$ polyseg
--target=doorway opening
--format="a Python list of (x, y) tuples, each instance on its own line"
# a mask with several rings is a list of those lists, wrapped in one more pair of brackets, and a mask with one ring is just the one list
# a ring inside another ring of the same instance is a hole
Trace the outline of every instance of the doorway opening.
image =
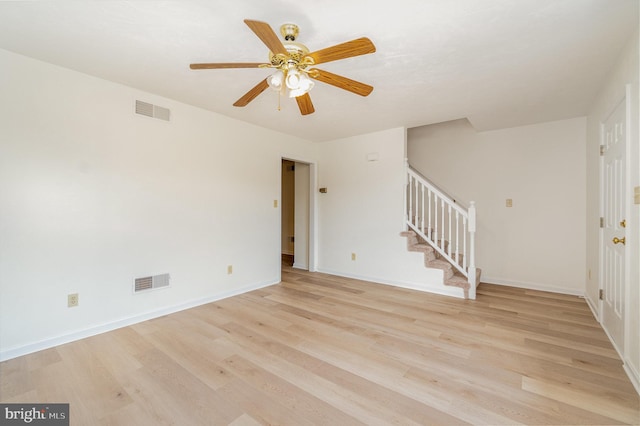
[(312, 196), (313, 178), (313, 164), (282, 158), (281, 198), (281, 254), (282, 264), (296, 268), (311, 271), (315, 270), (313, 225), (314, 221), (314, 200)]

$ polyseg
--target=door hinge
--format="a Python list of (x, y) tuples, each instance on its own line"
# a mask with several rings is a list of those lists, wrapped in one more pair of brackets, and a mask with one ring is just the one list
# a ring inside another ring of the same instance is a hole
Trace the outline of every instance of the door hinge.
[(605, 145), (601, 145), (600, 144), (599, 149), (600, 156), (603, 156), (605, 152)]
[(604, 291), (605, 290), (601, 289), (599, 291), (599, 300), (604, 300)]
[(604, 217), (600, 217), (600, 228), (604, 228)]

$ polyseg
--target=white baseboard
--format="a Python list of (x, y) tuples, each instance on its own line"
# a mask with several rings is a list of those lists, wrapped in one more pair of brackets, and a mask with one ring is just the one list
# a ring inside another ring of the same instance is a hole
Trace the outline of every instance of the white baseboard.
[(630, 364), (626, 362), (622, 365), (629, 378), (631, 382), (635, 388), (636, 392), (640, 395), (640, 373)]
[(91, 327), (70, 333), (46, 339), (36, 342), (13, 348), (0, 350), (0, 361), (7, 360), (78, 340), (107, 332), (173, 313), (210, 303), (230, 297), (269, 286), (280, 282), (280, 279), (252, 284), (232, 291), (225, 292), (199, 299), (198, 299), (129, 317), (120, 319), (96, 326)]
[(557, 293), (578, 296), (585, 296), (585, 290), (582, 290), (557, 286), (552, 286), (544, 284), (516, 281), (490, 277), (481, 277), (481, 282), (492, 284), (508, 286), (519, 288)]
[(593, 315), (596, 320), (596, 321), (600, 323), (599, 308), (598, 308), (596, 303), (589, 297), (588, 293), (586, 293), (584, 298), (587, 303), (587, 304), (592, 312)]
[(320, 269), (319, 267), (318, 272), (324, 273), (337, 276), (365, 281), (398, 287), (421, 291), (464, 299), (464, 289), (457, 287), (446, 286), (442, 284), (439, 286), (433, 285), (429, 286), (419, 283), (383, 279), (376, 277), (364, 276), (355, 274), (351, 274), (325, 269)]

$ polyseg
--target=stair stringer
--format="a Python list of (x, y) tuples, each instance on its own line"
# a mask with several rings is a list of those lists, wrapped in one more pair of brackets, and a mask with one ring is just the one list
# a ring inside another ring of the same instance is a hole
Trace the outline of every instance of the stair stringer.
[[(470, 284), (465, 276), (460, 273), (429, 244), (421, 239), (413, 230), (400, 232), (400, 235), (407, 238), (407, 251), (420, 252), (424, 254), (424, 261), (425, 267), (439, 269), (443, 271), (443, 284), (447, 286), (460, 287), (464, 292), (464, 298), (468, 300), (469, 294)], [(478, 268), (476, 272), (476, 282), (479, 283), (481, 270)]]

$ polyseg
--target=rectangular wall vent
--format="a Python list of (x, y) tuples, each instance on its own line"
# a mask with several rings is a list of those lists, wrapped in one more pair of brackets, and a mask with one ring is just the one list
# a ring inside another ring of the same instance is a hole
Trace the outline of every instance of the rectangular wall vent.
[(160, 119), (165, 121), (169, 121), (170, 119), (170, 110), (167, 108), (162, 107), (154, 105), (154, 118)]
[(162, 274), (160, 275), (152, 276), (137, 278), (134, 281), (134, 293), (136, 293), (148, 290), (156, 289), (164, 287), (168, 287), (170, 284), (170, 274)]
[(136, 99), (135, 110), (136, 114), (144, 115), (149, 117), (153, 117), (153, 104), (148, 103), (137, 100)]
[(170, 121), (170, 111), (169, 109), (138, 100), (136, 100), (135, 109), (135, 114), (143, 115), (148, 117), (160, 119), (166, 121)]

